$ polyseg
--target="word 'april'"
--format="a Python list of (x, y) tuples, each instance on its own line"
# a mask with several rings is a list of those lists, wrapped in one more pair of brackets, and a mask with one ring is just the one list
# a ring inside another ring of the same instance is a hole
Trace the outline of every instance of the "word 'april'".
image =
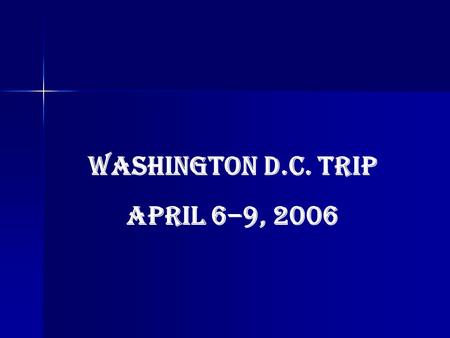
[(313, 168), (319, 167), (322, 176), (370, 176), (370, 169), (377, 166), (378, 162), (377, 158), (372, 156), (317, 156), (311, 161), (306, 161), (305, 156), (293, 156), (285, 163), (273, 156), (266, 156), (259, 158), (255, 156), (134, 156), (130, 158), (121, 155), (112, 160), (112, 151), (102, 156), (88, 156), (92, 176), (99, 176), (186, 176), (190, 175), (201, 176), (218, 176), (222, 175), (235, 176), (256, 176), (259, 172), (266, 176), (283, 175), (304, 176), (311, 176)]

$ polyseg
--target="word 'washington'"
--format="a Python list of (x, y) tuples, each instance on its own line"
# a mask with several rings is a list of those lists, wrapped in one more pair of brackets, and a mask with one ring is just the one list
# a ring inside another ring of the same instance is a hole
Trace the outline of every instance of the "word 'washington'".
[[(191, 174), (198, 176), (219, 176), (223, 174), (231, 176), (256, 176), (260, 170), (265, 176), (271, 176), (279, 174), (285, 175), (290, 174), (296, 176), (304, 175), (309, 176), (312, 172), (305, 165), (305, 156), (292, 156), (286, 165), (282, 165), (279, 159), (273, 156), (265, 156), (261, 159), (256, 156), (137, 156), (128, 159), (124, 156), (117, 156), (111, 161), (112, 151), (102, 156), (88, 156), (93, 176), (141, 176), (145, 175), (156, 176), (186, 176)], [(374, 168), (378, 162), (374, 156), (318, 156), (314, 159), (321, 165), (321, 175), (326, 176), (332, 175), (341, 176), (370, 176), (369, 169)], [(258, 165), (263, 167), (258, 169)]]

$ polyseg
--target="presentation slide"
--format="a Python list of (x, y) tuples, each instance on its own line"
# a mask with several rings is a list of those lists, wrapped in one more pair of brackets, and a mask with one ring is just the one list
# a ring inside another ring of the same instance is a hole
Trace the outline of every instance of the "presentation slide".
[(0, 243), (0, 338), (427, 338), (450, 337), (450, 242), (447, 168), (448, 160), (450, 101), (449, 8), (425, 8), (412, 3), (241, 1), (75, 1), (3, 2), (0, 17), (0, 180), (1, 202)]

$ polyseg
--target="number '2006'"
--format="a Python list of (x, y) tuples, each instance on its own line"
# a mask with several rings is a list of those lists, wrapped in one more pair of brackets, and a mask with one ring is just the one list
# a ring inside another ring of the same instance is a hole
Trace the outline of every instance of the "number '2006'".
[(338, 220), (338, 216), (337, 214), (338, 208), (334, 206), (328, 206), (322, 210), (319, 206), (309, 206), (306, 210), (300, 206), (294, 206), (289, 209), (283, 206), (278, 206), (274, 208), (274, 212), (277, 217), (274, 222), (275, 225), (288, 225), (291, 223), (294, 225), (300, 225), (306, 222), (314, 226), (319, 224), (323, 221), (326, 225), (332, 226), (336, 224)]

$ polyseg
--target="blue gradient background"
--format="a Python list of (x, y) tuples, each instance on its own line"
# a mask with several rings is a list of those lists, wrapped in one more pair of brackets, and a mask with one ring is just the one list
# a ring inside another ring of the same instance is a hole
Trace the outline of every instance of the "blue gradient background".
[[(45, 130), (42, 124), (41, 95), (0, 93), (2, 218), (0, 229), (0, 337), (227, 337), (448, 337), (448, 221), (445, 217), (448, 181), (442, 174), (448, 160), (435, 157), (446, 153), (450, 79), (446, 8), (397, 3), (361, 4), (357, 2), (304, 4), (177, 2), (160, 3), (58, 2), (4, 4), (1, 17), (0, 89), (41, 89), (43, 54), (46, 60), (47, 89), (76, 89), (76, 93), (47, 94)], [(109, 151), (126, 154), (271, 154), (286, 159), (293, 154), (374, 154), (381, 162), (371, 178), (325, 178), (315, 174), (309, 178), (275, 177), (91, 178), (86, 155)], [(230, 222), (224, 228), (188, 229), (132, 229), (124, 225), (131, 204), (198, 204), (205, 213), (212, 205), (223, 204), (236, 211), (248, 204), (256, 205), (267, 220), (274, 204), (337, 204), (342, 220), (333, 228), (273, 228), (244, 230), (239, 222)]]

